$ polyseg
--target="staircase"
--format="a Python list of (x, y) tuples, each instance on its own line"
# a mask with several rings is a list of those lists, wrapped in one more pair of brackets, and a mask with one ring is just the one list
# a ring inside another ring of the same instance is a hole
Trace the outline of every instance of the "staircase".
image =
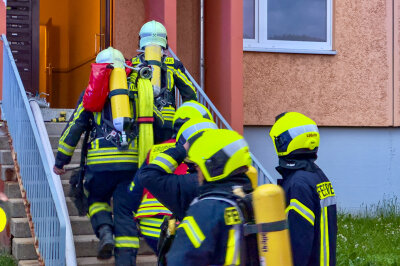
[[(10, 231), (12, 239), (11, 248), (12, 255), (19, 261), (19, 265), (39, 265), (34, 247), (34, 240), (31, 235), (23, 201), (15, 174), (13, 163), (7, 137), (0, 135), (0, 157), (2, 166), (1, 171), (2, 177), (5, 181), (5, 192), (9, 199), (9, 207), (11, 219), (10, 224)], [(96, 259), (98, 239), (94, 234), (88, 217), (82, 217), (78, 216), (78, 211), (69, 197), (66, 197), (66, 201), (70, 218), (72, 230), (73, 230), (75, 247), (78, 265), (114, 265), (114, 258), (107, 260), (100, 260)], [(157, 259), (148, 245), (141, 238), (139, 253), (137, 259), (137, 266), (150, 266), (157, 265)], [(58, 144), (58, 140), (62, 131), (65, 127), (67, 123), (56, 123), (46, 122), (46, 127), (54, 153), (56, 154)], [(65, 169), (78, 167), (80, 162), (80, 145), (79, 143), (70, 163)], [(72, 171), (68, 171), (65, 175), (61, 176), (65, 196), (68, 196), (69, 186), (69, 181)]]

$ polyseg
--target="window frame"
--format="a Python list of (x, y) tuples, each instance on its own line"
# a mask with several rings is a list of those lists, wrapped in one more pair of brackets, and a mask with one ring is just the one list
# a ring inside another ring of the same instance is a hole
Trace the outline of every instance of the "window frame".
[(255, 21), (255, 39), (243, 39), (243, 50), (246, 51), (274, 52), (295, 53), (329, 54), (337, 54), (333, 49), (333, 0), (327, 0), (327, 42), (294, 41), (274, 40), (268, 40), (268, 32), (267, 34), (268, 26), (267, 15), (263, 16), (260, 16), (260, 10), (266, 10), (262, 13), (267, 14), (268, 8), (268, 0), (255, 0), (255, 12), (254, 17)]

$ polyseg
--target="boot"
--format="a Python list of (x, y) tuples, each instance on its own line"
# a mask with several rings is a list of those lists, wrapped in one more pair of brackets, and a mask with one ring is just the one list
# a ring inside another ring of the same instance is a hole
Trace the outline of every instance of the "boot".
[(114, 248), (114, 242), (112, 229), (110, 225), (101, 225), (98, 231), (100, 240), (98, 247), (98, 251), (97, 258), (100, 259), (108, 259), (112, 257), (112, 252)]
[(116, 248), (115, 251), (115, 265), (118, 266), (136, 266), (136, 261), (137, 249), (129, 248)]

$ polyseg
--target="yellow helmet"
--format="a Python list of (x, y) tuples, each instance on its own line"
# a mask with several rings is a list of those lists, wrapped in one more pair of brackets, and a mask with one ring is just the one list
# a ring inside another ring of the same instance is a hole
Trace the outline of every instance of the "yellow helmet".
[(245, 173), (252, 162), (249, 150), (248, 144), (241, 135), (234, 131), (225, 129), (218, 129), (204, 132), (201, 136), (194, 140), (188, 151), (188, 160), (196, 164), (201, 170), (205, 179), (209, 182), (217, 181), (228, 177), (236, 173)]
[(182, 104), (176, 111), (174, 115), (173, 122), (173, 127), (176, 133), (182, 125), (183, 124), (190, 119), (197, 118), (203, 118), (211, 120), (213, 120), (212, 114), (210, 112), (205, 106), (193, 100), (191, 100)]
[(319, 145), (320, 137), (317, 125), (314, 121), (302, 114), (295, 112), (288, 112), (277, 116), (275, 124), (272, 127), (269, 134), (274, 144), (278, 156), (285, 156), (292, 153), (300, 153), (317, 152)]
[(182, 144), (186, 143), (191, 138), (197, 134), (204, 131), (211, 129), (218, 129), (217, 125), (211, 120), (203, 118), (193, 118), (184, 123), (181, 127), (177, 134), (176, 138), (176, 142)]

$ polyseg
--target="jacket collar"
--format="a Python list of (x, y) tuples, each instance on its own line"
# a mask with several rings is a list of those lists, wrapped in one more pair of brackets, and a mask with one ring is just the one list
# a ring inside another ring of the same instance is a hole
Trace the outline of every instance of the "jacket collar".
[(225, 192), (232, 193), (233, 189), (233, 187), (238, 186), (242, 186), (244, 191), (250, 190), (248, 189), (251, 188), (251, 183), (248, 177), (244, 174), (239, 174), (219, 181), (213, 182), (208, 182), (202, 183), (204, 184), (199, 187), (199, 193), (200, 195), (211, 192), (216, 191), (220, 191)]
[(318, 167), (314, 162), (315, 162), (316, 158), (300, 159), (293, 159), (281, 157), (279, 159), (279, 165), (276, 169), (282, 176), (284, 179), (288, 176), (295, 171), (300, 170), (302, 170), (310, 172), (315, 172)]

